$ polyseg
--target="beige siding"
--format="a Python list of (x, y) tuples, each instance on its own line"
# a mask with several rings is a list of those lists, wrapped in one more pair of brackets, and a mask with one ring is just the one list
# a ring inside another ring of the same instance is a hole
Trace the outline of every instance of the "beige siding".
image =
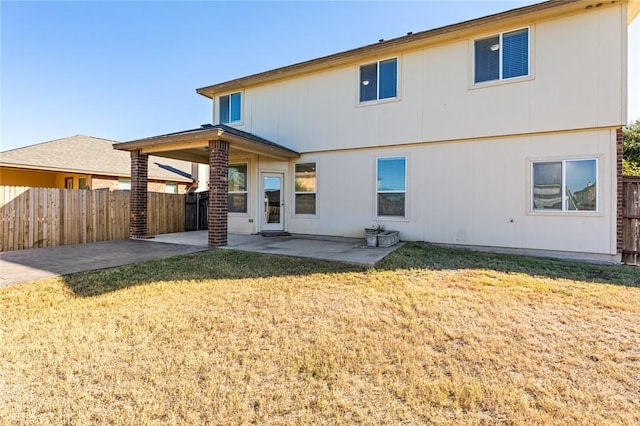
[[(410, 52), (398, 52), (400, 79), (399, 100), (376, 104), (358, 105), (358, 64), (247, 89), (243, 93), (243, 122), (237, 127), (264, 137), (301, 152), (448, 140), (573, 129), (617, 126), (625, 123), (623, 107), (623, 47), (621, 41), (627, 31), (621, 5), (587, 12), (574, 16), (531, 24), (531, 77), (502, 83), (477, 86), (472, 85), (473, 38)], [(495, 32), (515, 29), (496, 27)], [(478, 37), (492, 34), (483, 31)]]
[[(287, 190), (287, 229), (292, 233), (334, 235), (362, 237), (364, 227), (381, 221), (389, 229), (400, 230), (402, 240), (416, 240), (436, 243), (593, 253), (612, 256), (616, 253), (615, 228), (615, 187), (614, 152), (615, 131), (596, 130), (542, 135), (444, 143), (304, 155), (299, 161), (316, 161), (318, 170), (317, 216), (308, 217), (293, 216), (293, 193)], [(530, 160), (585, 158), (597, 158), (599, 162), (598, 179), (599, 212), (545, 214), (531, 211), (530, 184)], [(383, 219), (375, 217), (375, 166), (377, 156), (407, 155), (408, 159), (407, 219)], [(293, 185), (292, 163), (287, 178), (287, 185)]]
[(640, 119), (640, 18), (636, 18), (631, 24), (628, 29), (628, 66), (627, 71), (628, 85), (627, 87), (628, 101), (627, 122), (632, 122), (637, 119)]
[[(248, 178), (247, 213), (230, 213), (228, 216), (228, 226), (230, 232), (245, 234), (255, 233), (259, 231), (258, 224), (259, 214), (257, 210), (259, 200), (258, 193), (258, 189), (257, 156), (249, 154), (245, 155), (235, 156), (229, 157), (229, 164), (236, 164), (247, 163)], [(206, 167), (206, 172), (208, 175), (208, 167)], [(208, 183), (208, 176), (206, 180)]]
[[(355, 64), (243, 89), (243, 122), (236, 126), (302, 153), (300, 162), (317, 162), (317, 215), (300, 217), (293, 214), (293, 162), (271, 162), (256, 157), (250, 166), (249, 214), (230, 217), (229, 229), (233, 232), (260, 232), (260, 172), (285, 171), (285, 229), (293, 233), (362, 237), (364, 227), (382, 221), (388, 229), (400, 230), (402, 239), (448, 244), (591, 254), (613, 259), (616, 254), (616, 129), (626, 123), (626, 17), (623, 5), (612, 5), (557, 19), (499, 27), (451, 42), (418, 50), (397, 53), (400, 74), (398, 100), (358, 105), (358, 65), (394, 56), (374, 57)], [(542, 213), (531, 211), (531, 160), (598, 158), (598, 212)], [(473, 39), (525, 26), (530, 28), (530, 76), (480, 85), (473, 85)], [(402, 219), (376, 219), (375, 169), (377, 156), (407, 156), (407, 217)]]
[(622, 89), (622, 67), (623, 63), (621, 38), (626, 32), (626, 22), (623, 22), (621, 8), (615, 7), (595, 13), (589, 13), (572, 18), (566, 18), (538, 25), (536, 55), (536, 82), (531, 93), (531, 117), (532, 131), (540, 131), (552, 129), (610, 126), (624, 124), (626, 120), (622, 111), (623, 102)]

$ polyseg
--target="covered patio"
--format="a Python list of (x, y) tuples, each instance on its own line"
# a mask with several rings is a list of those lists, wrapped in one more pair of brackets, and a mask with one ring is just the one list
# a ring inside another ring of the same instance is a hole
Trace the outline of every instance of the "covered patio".
[(300, 157), (299, 153), (255, 135), (221, 124), (214, 125), (206, 124), (197, 129), (190, 130), (146, 138), (122, 143), (114, 144), (114, 149), (129, 151), (131, 156), (131, 192), (129, 237), (133, 239), (147, 238), (147, 181), (148, 157), (151, 153), (156, 156), (171, 158), (209, 165), (209, 202), (207, 212), (209, 227), (207, 235), (207, 246), (212, 247), (226, 246), (228, 242), (228, 177), (229, 155), (240, 152), (255, 154), (277, 160), (284, 161)]

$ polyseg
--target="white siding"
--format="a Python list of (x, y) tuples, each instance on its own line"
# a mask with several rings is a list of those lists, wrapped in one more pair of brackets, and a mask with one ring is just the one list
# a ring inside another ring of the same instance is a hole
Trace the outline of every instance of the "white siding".
[[(614, 131), (600, 130), (434, 144), (422, 144), (414, 146), (316, 154), (312, 157), (303, 156), (300, 161), (316, 161), (318, 165), (317, 217), (288, 217), (288, 231), (295, 233), (336, 235), (362, 237), (364, 227), (376, 222), (383, 222), (388, 229), (401, 230), (401, 239), (453, 244), (566, 251), (615, 255), (615, 169), (615, 151), (610, 150), (616, 137)], [(582, 158), (586, 156), (599, 159), (598, 182), (599, 212), (531, 213), (530, 184), (530, 160), (573, 158)], [(406, 220), (398, 219), (381, 220), (375, 217), (375, 160), (377, 156), (391, 156), (406, 155), (408, 159), (408, 216)]]
[(627, 123), (640, 119), (640, 18), (637, 17), (628, 28), (628, 69), (627, 73), (628, 83), (628, 106)]
[[(251, 159), (248, 215), (230, 215), (230, 232), (260, 232), (260, 172), (285, 172), (285, 230), (294, 233), (362, 237), (364, 228), (379, 221), (375, 216), (375, 178), (376, 156), (407, 156), (407, 218), (400, 220), (383, 220), (387, 228), (401, 231), (401, 239), (450, 244), (574, 252), (611, 256), (616, 255), (616, 128), (625, 123), (626, 18), (620, 5), (587, 11), (574, 16), (530, 24), (531, 76), (512, 81), (486, 84), (482, 87), (472, 85), (473, 37), (409, 52), (398, 52), (400, 83), (397, 100), (358, 106), (358, 64), (248, 88), (243, 90), (243, 123), (237, 127), (303, 153), (299, 161), (317, 163), (317, 212), (316, 216), (293, 216), (293, 162), (276, 162), (257, 157)], [(543, 214), (531, 211), (531, 160), (586, 158), (598, 158), (598, 212)], [(494, 33), (524, 27), (496, 28)]]
[[(571, 17), (530, 24), (531, 79), (474, 87), (472, 83), (473, 38), (465, 38), (456, 42), (398, 54), (400, 85), (398, 101), (358, 106), (358, 64), (251, 88), (244, 89), (244, 118), (240, 128), (301, 152), (448, 140), (573, 129), (618, 126), (626, 122), (623, 112), (623, 47), (621, 41), (626, 31), (621, 5), (587, 12)], [(514, 28), (495, 28), (497, 32)]]

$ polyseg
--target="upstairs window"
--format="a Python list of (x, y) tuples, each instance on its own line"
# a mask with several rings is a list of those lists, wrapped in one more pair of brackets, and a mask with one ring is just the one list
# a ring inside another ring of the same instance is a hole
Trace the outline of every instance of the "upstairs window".
[(360, 94), (359, 98), (360, 102), (365, 102), (375, 100), (391, 98), (397, 97), (397, 58), (393, 58), (386, 60), (380, 61), (360, 66)]
[(579, 160), (570, 160), (543, 162), (533, 162), (532, 167), (533, 192), (532, 197), (534, 210), (567, 211), (597, 211), (597, 159), (581, 159)]
[(377, 163), (377, 216), (383, 216), (406, 217), (406, 157), (396, 157), (394, 158), (378, 158)]
[(241, 121), (241, 93), (237, 92), (229, 95), (221, 96), (220, 99), (220, 124), (226, 124), (233, 123)]
[(295, 214), (303, 214), (316, 215), (316, 163), (301, 163), (295, 165)]
[(474, 59), (475, 63), (474, 82), (479, 83), (490, 81), (507, 79), (529, 75), (529, 29), (525, 28), (507, 32), (474, 41)]
[(235, 164), (233, 165), (229, 165), (228, 170), (228, 213), (247, 213), (247, 194), (248, 196), (247, 164)]

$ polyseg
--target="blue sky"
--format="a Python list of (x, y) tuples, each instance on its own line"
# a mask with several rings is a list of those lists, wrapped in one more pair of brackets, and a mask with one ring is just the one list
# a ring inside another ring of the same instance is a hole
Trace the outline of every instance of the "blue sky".
[(1, 151), (78, 134), (82, 134), (123, 141), (192, 128), (211, 121), (211, 105), (207, 99), (195, 93), (196, 88), (338, 52), (406, 34), (450, 24), (530, 4), (537, 1), (417, 1), (407, 2), (359, 1), (217, 2), (167, 2), (145, 1), (24, 2), (0, 1), (1, 55)]

